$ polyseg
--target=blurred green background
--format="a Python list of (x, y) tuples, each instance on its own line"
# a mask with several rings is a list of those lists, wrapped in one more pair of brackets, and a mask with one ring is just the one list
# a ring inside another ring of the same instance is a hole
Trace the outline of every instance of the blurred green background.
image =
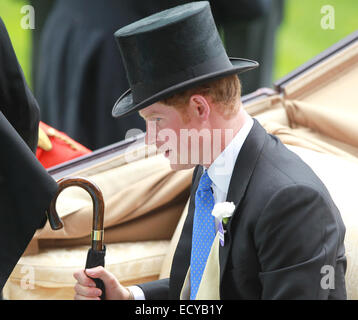
[[(275, 60), (274, 75), (274, 81), (280, 78), (354, 31), (358, 29), (358, 0), (286, 0), (285, 13), (284, 20), (279, 29), (277, 36)], [(25, 30), (21, 28), (20, 21), (23, 16), (20, 11), (22, 6), (27, 4), (27, 0), (0, 0), (0, 14), (6, 25), (16, 53), (30, 87), (31, 85), (31, 30)], [(335, 14), (335, 28), (324, 30), (321, 26), (321, 20), (324, 15), (321, 11), (323, 5), (330, 5), (334, 8)]]

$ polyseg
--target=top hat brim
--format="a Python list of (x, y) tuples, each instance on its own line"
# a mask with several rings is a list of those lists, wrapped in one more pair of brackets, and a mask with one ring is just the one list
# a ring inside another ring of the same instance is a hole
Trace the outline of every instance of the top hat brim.
[(222, 70), (192, 78), (188, 80), (169, 87), (140, 102), (134, 102), (131, 89), (127, 90), (124, 94), (119, 97), (112, 110), (112, 116), (116, 118), (122, 117), (131, 114), (144, 108), (154, 103), (167, 98), (176, 93), (204, 83), (208, 81), (234, 74), (238, 74), (255, 68), (259, 66), (258, 62), (252, 60), (240, 58), (229, 58), (232, 65), (232, 67), (227, 69)]

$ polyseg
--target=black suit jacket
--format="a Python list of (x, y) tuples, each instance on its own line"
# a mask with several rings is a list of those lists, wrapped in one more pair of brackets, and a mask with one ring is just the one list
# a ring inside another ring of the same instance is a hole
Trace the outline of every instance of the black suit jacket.
[(38, 137), (39, 110), (37, 103), (28, 87), (14, 51), (4, 24), (0, 17), (0, 158), (0, 227), (2, 240), (0, 244), (0, 293), (12, 271), (37, 229), (41, 227), (46, 221), (46, 210), (57, 190), (57, 184), (38, 161), (34, 154), (36, 150)]
[[(236, 209), (227, 226), (225, 237), (225, 245), (219, 248), (220, 270), (220, 293), (222, 299), (346, 299), (345, 279), (346, 261), (344, 247), (345, 228), (338, 210), (324, 185), (311, 169), (296, 155), (285, 147), (277, 137), (268, 134), (255, 119), (254, 125), (243, 145), (236, 161), (227, 196), (227, 202), (234, 202)], [(190, 261), (193, 216), (195, 208), (194, 197), (202, 171), (198, 166), (194, 172), (189, 210), (173, 260), (170, 278), (140, 285), (147, 299), (178, 299)], [(334, 285), (327, 286), (326, 265), (333, 267)]]

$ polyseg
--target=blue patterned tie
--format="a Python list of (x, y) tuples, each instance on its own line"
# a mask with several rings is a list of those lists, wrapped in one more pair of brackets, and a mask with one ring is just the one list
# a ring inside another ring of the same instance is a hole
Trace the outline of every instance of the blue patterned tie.
[(195, 197), (195, 209), (193, 227), (190, 275), (190, 282), (191, 290), (190, 299), (194, 300), (196, 296), (205, 267), (215, 235), (215, 218), (211, 214), (214, 204), (214, 198), (211, 189), (212, 182), (207, 173), (207, 171), (205, 171), (200, 180)]

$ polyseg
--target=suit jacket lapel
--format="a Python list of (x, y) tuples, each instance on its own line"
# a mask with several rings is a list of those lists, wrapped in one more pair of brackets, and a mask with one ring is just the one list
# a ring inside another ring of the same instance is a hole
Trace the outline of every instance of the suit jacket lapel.
[(190, 257), (192, 238), (193, 223), (193, 219), (195, 208), (195, 193), (203, 171), (203, 167), (197, 166), (193, 174), (193, 178), (191, 191), (190, 200), (187, 217), (184, 223), (182, 231), (173, 259), (171, 272), (170, 277), (170, 284), (169, 299), (179, 299), (183, 283), (190, 264)]
[(226, 202), (233, 202), (235, 205), (235, 211), (227, 226), (225, 236), (225, 245), (219, 247), (220, 273), (220, 284), (222, 281), (229, 255), (232, 242), (231, 227), (235, 219), (237, 219), (240, 212), (237, 210), (244, 195), (258, 158), (262, 151), (267, 133), (254, 118), (254, 124), (241, 149), (236, 161), (230, 183)]

